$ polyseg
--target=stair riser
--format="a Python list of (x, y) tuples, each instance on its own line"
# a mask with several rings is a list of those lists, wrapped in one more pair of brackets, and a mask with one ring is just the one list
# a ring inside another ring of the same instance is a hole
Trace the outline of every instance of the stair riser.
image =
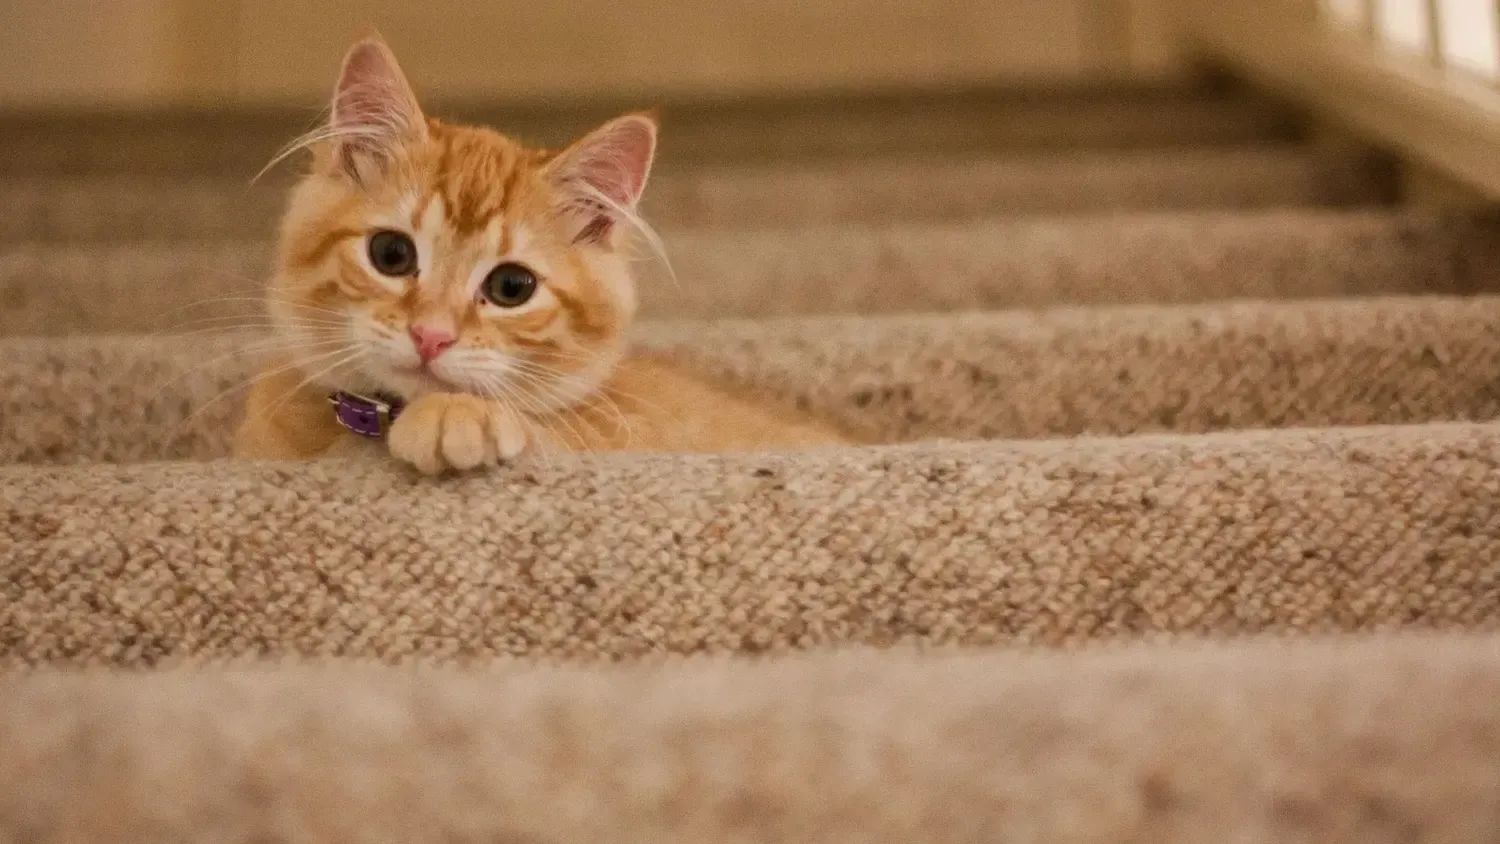
[[(785, 161), (902, 154), (962, 154), (982, 150), (1055, 150), (1059, 148), (1154, 148), (1285, 140), (1297, 136), (1299, 123), (1280, 110), (1255, 101), (1188, 97), (1147, 97), (1118, 100), (1020, 99), (979, 96), (881, 103), (771, 104), (756, 108), (683, 108), (663, 112), (663, 159), (677, 163), (778, 159)], [(37, 120), (0, 119), (0, 177), (116, 173), (175, 178), (193, 174), (248, 179), (290, 140), (315, 124), (318, 114), (311, 110), (300, 114), (264, 117), (227, 115)], [(470, 122), (494, 126), (535, 144), (557, 146), (634, 104), (613, 109), (522, 111), (466, 109), (454, 113)]]
[[(984, 216), (1131, 210), (1177, 210), (1371, 204), (1393, 199), (1390, 173), (1377, 163), (1310, 154), (1293, 146), (1113, 156), (1089, 155), (954, 160), (893, 159), (798, 167), (665, 168), (653, 175), (642, 210), (657, 228), (698, 226), (745, 228), (959, 219)], [(238, 239), (271, 234), (285, 205), (285, 189), (206, 180), (174, 182), (100, 179), (0, 181), (0, 243)]]
[[(1374, 303), (1296, 303), (1209, 308), (1091, 310), (945, 317), (648, 325), (641, 330), (638, 349), (671, 358), (719, 382), (829, 420), (861, 440), (875, 442), (1216, 432), (1228, 429), (1398, 424), (1500, 418), (1500, 297), (1469, 300), (1391, 300)], [(13, 340), (0, 345), (0, 462), (130, 461), (223, 456), (265, 338), (258, 333), (176, 338)]]

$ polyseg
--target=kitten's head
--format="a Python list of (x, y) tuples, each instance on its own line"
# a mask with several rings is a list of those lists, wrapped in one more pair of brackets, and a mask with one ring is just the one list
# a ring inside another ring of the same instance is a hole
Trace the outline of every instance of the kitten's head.
[(629, 115), (612, 120), (562, 151), (533, 150), (489, 129), (450, 125), (425, 118), (391, 51), (375, 36), (354, 45), (344, 60), (328, 123), (299, 144), (313, 151), (313, 167), (294, 191), (283, 226), (269, 308), (281, 342), (311, 381), (331, 388), (389, 392), (409, 399), (428, 392), (465, 392), (501, 398), (523, 411), (546, 411), (570, 404), (598, 388), (618, 359), (637, 302), (627, 254), (634, 234), (655, 238), (635, 214), (654, 156), (657, 123), (646, 115)]

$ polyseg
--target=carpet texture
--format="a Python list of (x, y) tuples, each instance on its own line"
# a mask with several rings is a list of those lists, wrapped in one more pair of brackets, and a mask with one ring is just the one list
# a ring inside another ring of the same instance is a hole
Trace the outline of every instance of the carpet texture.
[[(1039, 307), (1058, 304), (1197, 303), (1227, 299), (1293, 299), (1426, 293), (1461, 294), (1500, 292), (1500, 213), (1488, 208), (1474, 211), (1379, 210), (1303, 210), (1026, 217), (1018, 219), (762, 230), (668, 232), (664, 238), (677, 283), (656, 262), (641, 265), (642, 314), (657, 318), (769, 317), (814, 314), (865, 314)], [(195, 244), (25, 244), (0, 251), (0, 335), (151, 332), (200, 329), (257, 316), (271, 249), (267, 242), (209, 241)]]
[[(859, 158), (874, 155), (929, 154), (945, 155), (1000, 150), (1052, 150), (1058, 147), (1124, 149), (1205, 146), (1293, 139), (1301, 132), (1298, 119), (1256, 97), (1213, 85), (1189, 83), (1167, 86), (1097, 86), (986, 91), (710, 102), (657, 102), (665, 127), (662, 156), (667, 163)], [(22, 177), (127, 173), (171, 179), (192, 173), (246, 179), (292, 138), (312, 127), (320, 115), (315, 108), (285, 111), (233, 112), (210, 110), (145, 113), (0, 115), (0, 176)], [(612, 116), (650, 104), (632, 101), (583, 105), (434, 104), (429, 110), (435, 115), (499, 126), (535, 144), (561, 144)]]
[[(643, 353), (668, 357), (726, 386), (814, 413), (866, 442), (889, 443), (929, 439), (1023, 439), (1147, 433), (1194, 433), (1261, 428), (1351, 426), (1500, 419), (1500, 297), (1424, 297), (1172, 307), (1147, 306), (965, 314), (656, 322), (641, 326), (635, 346)], [(210, 459), (228, 455), (228, 437), (265, 337), (256, 332), (208, 332), (194, 336), (15, 338), (0, 346), (0, 413), (9, 422), (0, 436), (0, 463), (132, 462), (163, 459)]]
[[(243, 182), (308, 113), (0, 116), (0, 475), (0, 844), (11, 842), (909, 842), (1487, 842), (1500, 822), (1500, 216), (1494, 208), (1419, 209), (1399, 204), (1388, 160), (1306, 141), (1297, 117), (1231, 86), (1019, 91), (671, 105), (657, 210), (680, 285), (647, 269), (637, 351), (674, 360), (733, 389), (823, 417), (862, 444), (803, 453), (545, 455), (477, 477), (425, 481), (388, 462), (232, 463), (225, 452), (260, 337), (253, 328), (281, 175), (255, 189)], [(538, 137), (561, 137), (614, 109), (468, 105)]]
[(214, 463), (2, 469), (0, 483), (9, 546), (0, 575), (0, 666), (43, 664), (146, 666), (168, 661), (307, 654), (379, 658), (628, 657), (652, 653), (755, 652), (854, 644), (1054, 644), (1157, 633), (1220, 635), (1260, 631), (1500, 630), (1500, 430), (1483, 424), (1397, 428), (1243, 433), (1214, 437), (927, 445), (805, 455), (562, 457), (486, 477), (426, 484), (383, 463), (326, 462), (310, 467)]
[(0, 839), (15, 841), (655, 842), (659, 844), (714, 842), (1098, 842), (1313, 841), (1328, 844), (1413, 841), (1482, 844), (1500, 827), (1500, 709), (1500, 650), (1494, 639), (1457, 635), (1360, 642), (1258, 643), (1074, 654), (835, 654), (745, 664), (718, 660), (608, 668), (493, 669), (479, 674), (340, 666), (124, 675), (40, 673), (0, 685)]
[[(849, 161), (779, 164), (655, 167), (643, 210), (659, 229), (689, 226), (787, 228), (821, 224), (887, 222), (916, 219), (957, 220), (984, 215), (1237, 207), (1241, 208), (1373, 204), (1391, 193), (1380, 163), (1326, 153), (1313, 155), (1298, 147), (1259, 145), (1245, 148), (1135, 153), (1076, 152), (1064, 155), (868, 158)], [(285, 203), (285, 187), (254, 187), (217, 178), (163, 184), (143, 177), (103, 179), (0, 181), (0, 205), (9, 211), (0, 221), (0, 241), (175, 240), (270, 237)]]

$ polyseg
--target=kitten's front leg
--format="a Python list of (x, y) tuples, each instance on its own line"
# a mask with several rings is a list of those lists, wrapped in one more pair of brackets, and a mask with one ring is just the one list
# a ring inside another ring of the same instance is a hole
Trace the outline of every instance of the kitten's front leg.
[(501, 404), (472, 395), (440, 393), (421, 397), (408, 405), (392, 424), (389, 434), (389, 450), (392, 455), (428, 475), (435, 475), (449, 469), (464, 471), (514, 459), (525, 449), (529, 438), (525, 420)]

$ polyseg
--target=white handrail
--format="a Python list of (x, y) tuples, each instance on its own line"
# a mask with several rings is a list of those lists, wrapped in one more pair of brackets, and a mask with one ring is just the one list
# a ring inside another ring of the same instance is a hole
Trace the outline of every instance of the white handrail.
[[(1174, 8), (1185, 46), (1304, 105), (1320, 116), (1494, 199), (1500, 199), (1500, 45), (1500, 0), (1275, 0), (1178, 0)], [(1280, 5), (1276, 14), (1268, 14), (1267, 5)]]
[(1351, 37), (1373, 49), (1420, 54), (1435, 68), (1500, 81), (1500, 0), (1320, 0), (1319, 18), (1325, 26)]

